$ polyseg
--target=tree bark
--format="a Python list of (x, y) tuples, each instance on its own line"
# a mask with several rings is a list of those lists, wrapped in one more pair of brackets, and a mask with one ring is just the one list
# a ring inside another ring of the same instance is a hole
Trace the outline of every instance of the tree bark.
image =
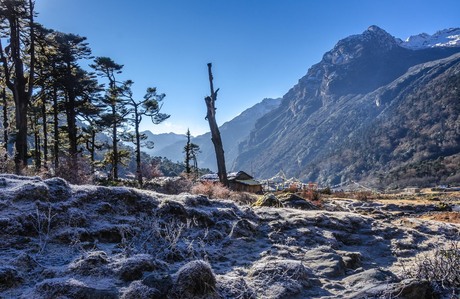
[[(9, 26), (9, 39), (10, 43), (9, 48), (11, 66), (9, 66), (0, 42), (0, 56), (4, 70), (5, 80), (6, 85), (12, 92), (15, 103), (16, 129), (17, 131), (15, 145), (15, 168), (17, 174), (21, 174), (23, 169), (27, 166), (28, 158), (28, 142), (27, 144), (28, 129), (27, 110), (32, 94), (33, 89), (35, 56), (34, 47), (34, 19), (33, 15), (34, 11), (34, 4), (32, 0), (28, 0), (29, 12), (29, 16), (28, 20), (30, 28), (28, 37), (30, 45), (29, 52), (30, 57), (29, 66), (29, 73), (27, 78), (25, 77), (23, 57), (21, 55), (21, 17), (17, 13), (14, 6), (17, 3), (6, 3), (5, 11)], [(12, 74), (14, 71), (14, 77)]]
[(43, 126), (43, 161), (43, 165), (45, 169), (48, 169), (48, 134), (47, 119), (46, 112), (47, 114), (46, 108), (46, 104), (45, 100), (42, 101), (41, 110)]
[(4, 87), (2, 91), (3, 107), (3, 135), (4, 141), (5, 157), (4, 155), (5, 160), (5, 162), (8, 157), (8, 110), (8, 106), (6, 94), (6, 90)]
[(59, 166), (59, 126), (58, 105), (58, 99), (57, 88), (56, 84), (54, 84), (53, 89), (53, 118), (54, 124), (53, 122), (54, 130), (54, 146), (53, 144), (54, 152), (54, 167), (56, 170)]
[(139, 125), (141, 120), (141, 116), (140, 116), (138, 111), (138, 107), (135, 102), (134, 104), (133, 102), (134, 107), (135, 121), (135, 127), (136, 157), (136, 173), (139, 185), (139, 187), (142, 187), (143, 183), (143, 178), (141, 168), (141, 148), (140, 139), (141, 139), (139, 130)]
[(216, 155), (218, 171), (219, 180), (224, 186), (228, 187), (228, 183), (223, 146), (219, 129), (216, 122), (215, 116), (216, 112), (215, 103), (217, 96), (218, 89), (214, 92), (213, 82), (212, 69), (212, 64), (208, 62), (208, 72), (210, 84), (211, 96), (206, 96), (205, 101), (207, 108), (207, 114), (206, 118), (209, 123), (211, 134), (211, 139), (213, 143)]
[[(112, 169), (112, 173), (111, 175), (113, 180), (118, 180), (118, 165), (119, 161), (118, 148), (118, 140), (117, 131), (118, 123), (115, 119), (112, 125), (112, 144), (113, 156)], [(117, 117), (116, 112), (116, 106), (115, 102), (112, 106), (112, 114), (115, 118)]]

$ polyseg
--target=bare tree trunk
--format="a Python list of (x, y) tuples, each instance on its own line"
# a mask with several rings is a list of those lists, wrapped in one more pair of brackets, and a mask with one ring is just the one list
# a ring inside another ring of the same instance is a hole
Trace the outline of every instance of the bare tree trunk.
[(225, 162), (224, 151), (220, 133), (219, 129), (216, 122), (215, 115), (216, 111), (215, 104), (217, 97), (218, 88), (215, 92), (213, 85), (212, 67), (212, 63), (207, 63), (210, 84), (211, 96), (206, 96), (205, 101), (207, 108), (207, 114), (206, 119), (208, 120), (210, 128), (212, 138), (211, 139), (214, 145), (215, 150), (218, 169), (218, 174), (220, 181), (224, 186), (228, 186), (228, 182), (226, 169)]

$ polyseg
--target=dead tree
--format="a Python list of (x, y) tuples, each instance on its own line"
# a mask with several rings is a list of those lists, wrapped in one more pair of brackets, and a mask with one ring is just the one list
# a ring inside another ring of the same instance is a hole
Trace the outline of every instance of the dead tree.
[(209, 123), (211, 134), (211, 139), (213, 143), (215, 150), (217, 162), (219, 180), (224, 186), (228, 186), (227, 174), (226, 170), (223, 146), (219, 129), (216, 122), (215, 115), (216, 113), (215, 102), (217, 98), (217, 93), (219, 90), (214, 91), (213, 82), (213, 78), (211, 69), (213, 64), (207, 63), (210, 85), (211, 95), (204, 98), (207, 108), (207, 114), (205, 119), (207, 119)]

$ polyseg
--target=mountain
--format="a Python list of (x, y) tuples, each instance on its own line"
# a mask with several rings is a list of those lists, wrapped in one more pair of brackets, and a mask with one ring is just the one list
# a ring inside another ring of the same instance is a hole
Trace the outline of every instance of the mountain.
[(426, 48), (445, 47), (460, 47), (460, 28), (451, 28), (449, 29), (441, 30), (432, 35), (424, 33), (410, 37), (400, 44), (403, 47), (410, 49), (417, 50)]
[[(332, 50), (324, 54), (321, 62), (312, 66), (293, 88), (284, 95), (280, 107), (261, 118), (256, 124), (247, 141), (241, 145), (241, 151), (236, 162), (236, 168), (243, 170), (251, 167), (258, 178), (270, 178), (283, 169), (287, 176), (294, 176), (306, 181), (316, 181), (323, 184), (338, 184), (353, 180), (371, 182), (394, 182), (399, 169), (448, 156), (460, 154), (460, 132), (459, 128), (460, 92), (460, 48), (453, 43), (433, 47), (429, 41), (418, 47), (410, 46), (410, 40), (404, 43), (377, 26), (371, 26), (361, 34), (351, 36), (339, 41)], [(425, 41), (441, 40), (441, 36), (453, 36), (453, 34), (439, 34), (432, 37), (425, 35)], [(453, 174), (447, 174), (446, 180), (456, 175), (455, 170)], [(415, 170), (414, 178), (422, 175)], [(450, 29), (450, 32), (459, 32), (459, 29)], [(431, 178), (436, 182), (441, 178)]]
[(153, 134), (151, 131), (147, 130), (142, 132), (144, 134), (148, 137), (146, 141), (154, 143), (154, 147), (151, 149), (144, 147), (141, 150), (152, 156), (164, 156), (160, 154), (166, 147), (179, 142), (185, 143), (186, 139), (186, 134), (165, 133), (159, 134)]
[[(223, 124), (219, 128), (225, 152), (225, 157), (228, 170), (232, 170), (232, 166), (239, 151), (238, 145), (249, 136), (249, 132), (254, 128), (255, 123), (259, 118), (278, 107), (281, 102), (281, 98), (275, 99), (266, 98), (259, 103), (247, 109), (233, 119)], [(184, 157), (183, 151), (186, 141), (185, 135), (178, 135), (171, 133), (167, 134), (154, 135), (148, 140), (153, 140), (160, 146), (153, 149), (155, 150), (150, 152), (156, 156), (166, 157), (173, 161), (183, 161)], [(200, 146), (201, 153), (198, 156), (198, 166), (201, 168), (208, 168), (215, 171), (217, 168), (214, 147), (212, 143), (210, 132), (193, 138), (192, 142)]]

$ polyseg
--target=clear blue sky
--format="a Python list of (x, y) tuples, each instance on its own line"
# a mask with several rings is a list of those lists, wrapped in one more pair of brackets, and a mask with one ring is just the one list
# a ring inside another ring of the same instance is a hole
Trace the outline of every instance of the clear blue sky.
[(392, 35), (403, 39), (422, 32), (432, 34), (439, 30), (452, 27), (460, 27), (460, 0), (295, 0), (132, 0), (36, 0), (37, 21), (49, 28), (87, 37), (94, 56), (108, 56), (125, 67), (121, 79), (133, 79), (135, 96), (142, 98), (147, 87), (154, 86), (166, 94), (163, 112), (171, 114), (171, 118), (161, 125), (143, 124), (143, 129), (148, 129), (155, 133), (173, 132), (184, 134), (189, 127), (193, 136), (209, 131), (204, 100), (209, 93), (209, 87), (206, 63), (213, 62), (214, 86), (220, 88), (217, 103), (217, 119), (219, 126), (266, 97), (281, 97), (303, 76), (312, 65), (320, 61), (324, 53), (332, 48), (338, 40), (353, 34), (360, 34), (371, 25), (377, 25)]

